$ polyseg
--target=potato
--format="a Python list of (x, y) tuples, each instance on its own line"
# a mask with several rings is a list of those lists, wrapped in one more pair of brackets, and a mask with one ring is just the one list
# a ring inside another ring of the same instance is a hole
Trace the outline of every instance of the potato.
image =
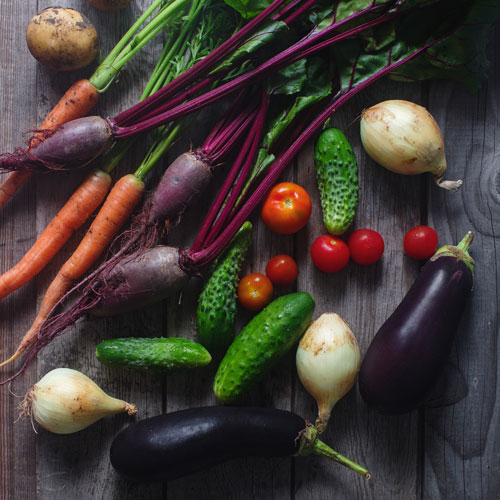
[(90, 4), (100, 10), (105, 11), (116, 11), (125, 7), (131, 3), (131, 0), (88, 0)]
[(34, 16), (28, 25), (26, 33), (26, 41), (31, 54), (42, 64), (47, 67), (59, 71), (70, 71), (84, 67), (91, 63), (98, 53), (98, 38), (96, 29), (87, 18), (75, 10), (68, 8), (51, 7), (46, 9)]

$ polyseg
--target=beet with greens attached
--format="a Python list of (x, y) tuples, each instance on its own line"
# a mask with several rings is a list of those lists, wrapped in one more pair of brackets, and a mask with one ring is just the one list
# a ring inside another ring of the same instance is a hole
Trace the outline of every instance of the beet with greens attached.
[(397, 308), (380, 328), (363, 358), (359, 374), (359, 387), (361, 395), (367, 403), (383, 413), (393, 414), (409, 412), (417, 408), (430, 392), (447, 360), (458, 327), (459, 321), (471, 291), (473, 283), (474, 262), (468, 253), (468, 249), (472, 241), (473, 235), (470, 231), (457, 246), (445, 246), (439, 249), (423, 267), (419, 275), (409, 291)]
[(136, 481), (162, 481), (175, 479), (232, 459), (247, 456), (265, 457), (319, 455), (328, 457), (344, 465), (369, 478), (368, 470), (337, 453), (317, 438), (317, 431), (315, 427), (307, 424), (301, 417), (289, 411), (265, 408), (223, 407), (215, 406), (183, 410), (143, 420), (131, 425), (119, 433), (113, 441), (110, 452), (111, 462), (116, 471), (128, 479)]

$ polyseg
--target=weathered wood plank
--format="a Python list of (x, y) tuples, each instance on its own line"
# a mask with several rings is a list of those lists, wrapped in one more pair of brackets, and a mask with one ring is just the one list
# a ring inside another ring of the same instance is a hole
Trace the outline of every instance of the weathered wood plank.
[[(109, 447), (115, 434), (133, 420), (125, 415), (107, 418), (79, 433), (69, 436), (54, 436), (46, 433), (40, 434), (37, 444), (37, 459), (39, 475), (40, 499), (74, 498), (81, 496), (83, 487), (88, 498), (134, 498), (138, 496), (153, 497), (161, 496), (162, 485), (141, 487), (121, 480), (112, 468), (109, 459)], [(77, 369), (88, 375), (112, 395), (136, 404), (139, 418), (155, 415), (161, 411), (162, 399), (162, 381), (154, 377), (110, 369), (101, 365), (95, 357), (95, 345), (107, 338), (148, 335), (161, 329), (162, 316), (156, 307), (141, 312), (112, 319), (89, 321), (83, 321), (69, 333), (53, 342), (39, 357), (38, 375), (41, 376), (52, 368), (66, 366)], [(146, 80), (160, 49), (159, 44), (141, 51), (135, 59), (130, 61), (121, 73), (119, 82), (103, 95), (95, 112), (104, 115), (112, 115), (136, 102), (140, 95), (140, 83)], [(67, 4), (84, 13), (95, 25), (100, 37), (100, 47), (106, 55), (149, 2), (145, 0), (135, 2), (128, 8), (114, 15), (107, 14), (92, 8), (89, 4), (75, 1)], [(62, 200), (68, 197), (76, 185), (73, 174), (67, 174), (72, 182), (64, 183), (65, 197), (60, 194), (52, 203), (53, 185), (48, 176), (38, 183), (40, 206), (48, 207), (43, 210), (55, 213)], [(56, 271), (71, 254), (87, 228), (87, 224), (38, 279), (38, 296), (40, 300)], [(47, 101), (54, 102), (74, 79), (76, 75), (70, 74), (60, 89), (52, 83), (61, 79), (49, 71), (43, 70), (37, 86), (50, 92)], [(136, 169), (147, 148), (144, 143), (135, 148), (120, 164), (112, 174), (114, 180)], [(52, 5), (47, 0), (40, 7)]]
[[(314, 183), (314, 167), (312, 159), (312, 144), (300, 156), (298, 175), (299, 184), (306, 186), (313, 199), (313, 214), (302, 238), (308, 245), (300, 244), (297, 252), (301, 271), (299, 278), (299, 289), (309, 291), (316, 300), (315, 319), (325, 312), (336, 312), (349, 323), (358, 340), (362, 356), (377, 330), (405, 294), (417, 271), (416, 265), (403, 255), (401, 244), (405, 229), (419, 222), (420, 204), (420, 180), (405, 178), (389, 172), (372, 162), (364, 152), (360, 143), (358, 118), (362, 109), (389, 97), (419, 101), (421, 97), (419, 85), (400, 86), (384, 80), (332, 116), (331, 125), (344, 130), (355, 151), (358, 160), (360, 184), (360, 198), (353, 229), (368, 228), (377, 230), (385, 240), (385, 251), (382, 260), (374, 266), (362, 267), (351, 261), (345, 269), (330, 276), (316, 269), (309, 256), (310, 246), (316, 237), (326, 232), (323, 226), (318, 191)], [(367, 408), (356, 389), (340, 401), (333, 412), (330, 423), (323, 435), (324, 440), (338, 451), (368, 468), (374, 479), (368, 483), (353, 472), (319, 457), (296, 460), (296, 498), (326, 498), (334, 484), (336, 498), (348, 499), (355, 498), (412, 498), (416, 495), (417, 431), (417, 420), (415, 415), (390, 418), (382, 416)], [(314, 401), (305, 391), (297, 378), (294, 410), (314, 422), (317, 414)]]
[[(272, 235), (254, 214), (254, 244), (246, 270), (263, 272), (267, 259), (280, 252), (296, 257), (301, 272), (296, 286), (275, 291), (280, 294), (297, 289), (311, 292), (316, 300), (315, 318), (325, 311), (336, 311), (350, 323), (364, 353), (374, 333), (399, 302), (416, 277), (419, 265), (403, 255), (401, 244), (405, 230), (427, 221), (437, 229), (443, 243), (454, 242), (472, 226), (477, 235), (471, 251), (477, 261), (476, 286), (451, 357), (458, 369), (452, 382), (463, 376), (468, 387), (467, 397), (452, 407), (428, 409), (402, 417), (383, 417), (366, 408), (356, 389), (339, 403), (323, 439), (341, 452), (368, 467), (375, 478), (368, 484), (350, 471), (321, 458), (261, 460), (244, 458), (166, 485), (136, 485), (119, 479), (109, 464), (108, 451), (112, 436), (132, 420), (123, 415), (106, 419), (73, 436), (34, 435), (27, 420), (15, 424), (17, 399), (0, 390), (0, 498), (52, 499), (81, 498), (206, 498), (277, 498), (402, 499), (419, 497), (432, 499), (499, 498), (500, 429), (498, 423), (498, 289), (497, 248), (500, 229), (497, 149), (500, 64), (494, 47), (492, 72), (487, 86), (474, 97), (452, 84), (407, 85), (383, 82), (370, 89), (338, 113), (331, 123), (345, 130), (360, 160), (361, 196), (355, 227), (374, 227), (386, 238), (386, 254), (378, 265), (364, 269), (351, 263), (345, 271), (329, 277), (314, 269), (309, 257), (310, 243), (323, 232), (309, 144), (294, 169), (290, 168), (282, 179), (295, 180), (309, 190), (314, 202), (313, 216), (307, 228), (292, 238)], [(33, 382), (55, 366), (68, 366), (85, 372), (111, 394), (138, 404), (140, 418), (188, 407), (216, 404), (211, 385), (216, 366), (185, 376), (173, 376), (165, 380), (102, 368), (94, 356), (95, 345), (106, 337), (141, 335), (195, 336), (194, 312), (201, 282), (194, 278), (183, 294), (180, 306), (175, 299), (120, 318), (83, 322), (44, 351), (14, 392), (21, 393)], [(464, 175), (465, 189), (455, 195), (439, 191), (427, 177), (403, 178), (385, 171), (366, 158), (360, 146), (356, 119), (361, 109), (381, 99), (402, 97), (428, 106), (444, 130), (451, 177)], [(22, 143), (22, 133), (34, 127), (77, 75), (88, 73), (55, 74), (35, 64), (24, 43), (24, 26), (34, 12), (50, 5), (49, 1), (7, 2), (0, 1), (0, 107), (5, 125), (0, 138), (1, 151), (9, 151)], [(1, 272), (9, 268), (25, 252), (85, 174), (84, 170), (75, 174), (58, 174), (57, 184), (47, 175), (31, 181), (0, 214)], [(77, 243), (83, 228), (37, 280), (0, 302), (0, 354), (12, 352), (21, 333), (29, 326), (46, 286)], [(316, 405), (297, 380), (293, 353), (247, 396), (249, 404), (289, 408), (313, 421)], [(112, 115), (136, 100), (158, 49), (157, 45), (128, 66), (111, 92), (105, 95), (97, 111)], [(105, 54), (148, 1), (137, 1), (124, 11), (111, 15), (94, 10), (83, 0), (68, 0), (65, 4), (81, 10), (96, 24)], [(170, 244), (189, 245), (212, 198), (208, 195), (187, 212), (183, 225), (169, 233)], [(168, 158), (202, 139), (206, 131), (201, 129), (177, 145)], [(132, 170), (144, 149), (140, 147), (115, 173), (115, 177)], [(449, 400), (463, 389), (458, 380), (445, 393)], [(241, 311), (239, 322), (243, 325), (251, 316)], [(223, 169), (216, 173), (216, 182), (223, 178)]]
[[(36, 67), (25, 44), (24, 31), (19, 29), (19, 19), (36, 13), (36, 1), (29, 1), (12, 4), (0, 3), (0, 59), (1, 63), (0, 78), (0, 106), (3, 124), (0, 139), (0, 149), (8, 152), (25, 141), (23, 133), (33, 127), (36, 121), (36, 107), (32, 98), (36, 84)], [(0, 389), (0, 499), (36, 498), (36, 467), (35, 444), (30, 422), (24, 419), (16, 423), (20, 399), (12, 396), (6, 386)], [(23, 190), (16, 199), (0, 213), (0, 246), (1, 252), (0, 271), (3, 272), (16, 263), (19, 255), (28, 249), (35, 237), (35, 226), (33, 222), (36, 218), (35, 190), (33, 185)], [(19, 293), (0, 301), (0, 356), (2, 360), (13, 352), (22, 332), (29, 326), (28, 314), (35, 299), (36, 287), (32, 283)], [(25, 387), (34, 382), (36, 369), (21, 383), (17, 383), (11, 388), (16, 394), (23, 395)]]
[[(451, 358), (464, 380), (468, 390), (465, 398), (453, 406), (425, 410), (425, 472), (423, 490), (423, 498), (464, 499), (500, 498), (500, 446), (498, 368), (499, 355), (498, 342), (499, 279), (498, 250), (500, 231), (500, 193), (499, 189), (500, 167), (499, 147), (497, 141), (500, 130), (498, 100), (500, 85), (500, 69), (498, 45), (500, 33), (497, 29), (490, 55), (492, 66), (488, 82), (478, 94), (471, 95), (466, 90), (450, 84), (440, 83), (430, 87), (429, 105), (443, 128), (450, 170), (449, 177), (460, 177), (465, 181), (460, 193), (449, 195), (429, 187), (429, 220), (438, 230), (443, 243), (457, 243), (469, 229), (476, 233), (470, 252), (476, 262), (474, 289), (460, 326)], [(457, 387), (452, 384), (446, 392), (452, 396)]]

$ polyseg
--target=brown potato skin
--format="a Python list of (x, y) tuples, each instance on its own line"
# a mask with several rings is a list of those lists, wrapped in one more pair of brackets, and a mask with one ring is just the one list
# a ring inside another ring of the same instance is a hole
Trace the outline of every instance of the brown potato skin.
[(96, 56), (98, 51), (98, 37), (96, 29), (88, 19), (76, 10), (68, 8), (50, 7), (35, 15), (28, 25), (26, 33), (26, 41), (31, 54), (43, 65), (57, 71), (69, 71), (82, 68), (90, 64)]
[(127, 6), (131, 3), (131, 0), (88, 0), (91, 5), (100, 10), (108, 12), (117, 11)]

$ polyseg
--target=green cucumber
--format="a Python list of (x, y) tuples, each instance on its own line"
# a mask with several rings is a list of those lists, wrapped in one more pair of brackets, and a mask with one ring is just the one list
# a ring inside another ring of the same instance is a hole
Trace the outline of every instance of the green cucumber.
[(237, 305), (237, 288), (241, 267), (251, 242), (252, 230), (252, 224), (247, 221), (243, 225), (216, 262), (210, 275), (200, 295), (196, 315), (197, 321), (198, 341), (212, 353), (224, 352), (230, 344), (234, 336)]
[(253, 318), (242, 330), (228, 349), (217, 370), (213, 386), (216, 397), (223, 403), (230, 403), (240, 398), (248, 389), (262, 378), (298, 341), (310, 324), (315, 306), (315, 302), (309, 293), (298, 292), (279, 297)]
[(355, 155), (351, 146), (342, 131), (334, 128), (328, 128), (322, 132), (316, 143), (314, 153), (314, 161), (323, 215), (323, 223), (330, 234), (337, 235), (344, 233), (353, 222), (358, 202), (358, 169)]
[(201, 345), (194, 341), (182, 338), (117, 338), (104, 341), (97, 346), (96, 355), (99, 361), (108, 366), (141, 370), (154, 372), (162, 374), (171, 374), (187, 369), (201, 367), (210, 363), (212, 355)]

